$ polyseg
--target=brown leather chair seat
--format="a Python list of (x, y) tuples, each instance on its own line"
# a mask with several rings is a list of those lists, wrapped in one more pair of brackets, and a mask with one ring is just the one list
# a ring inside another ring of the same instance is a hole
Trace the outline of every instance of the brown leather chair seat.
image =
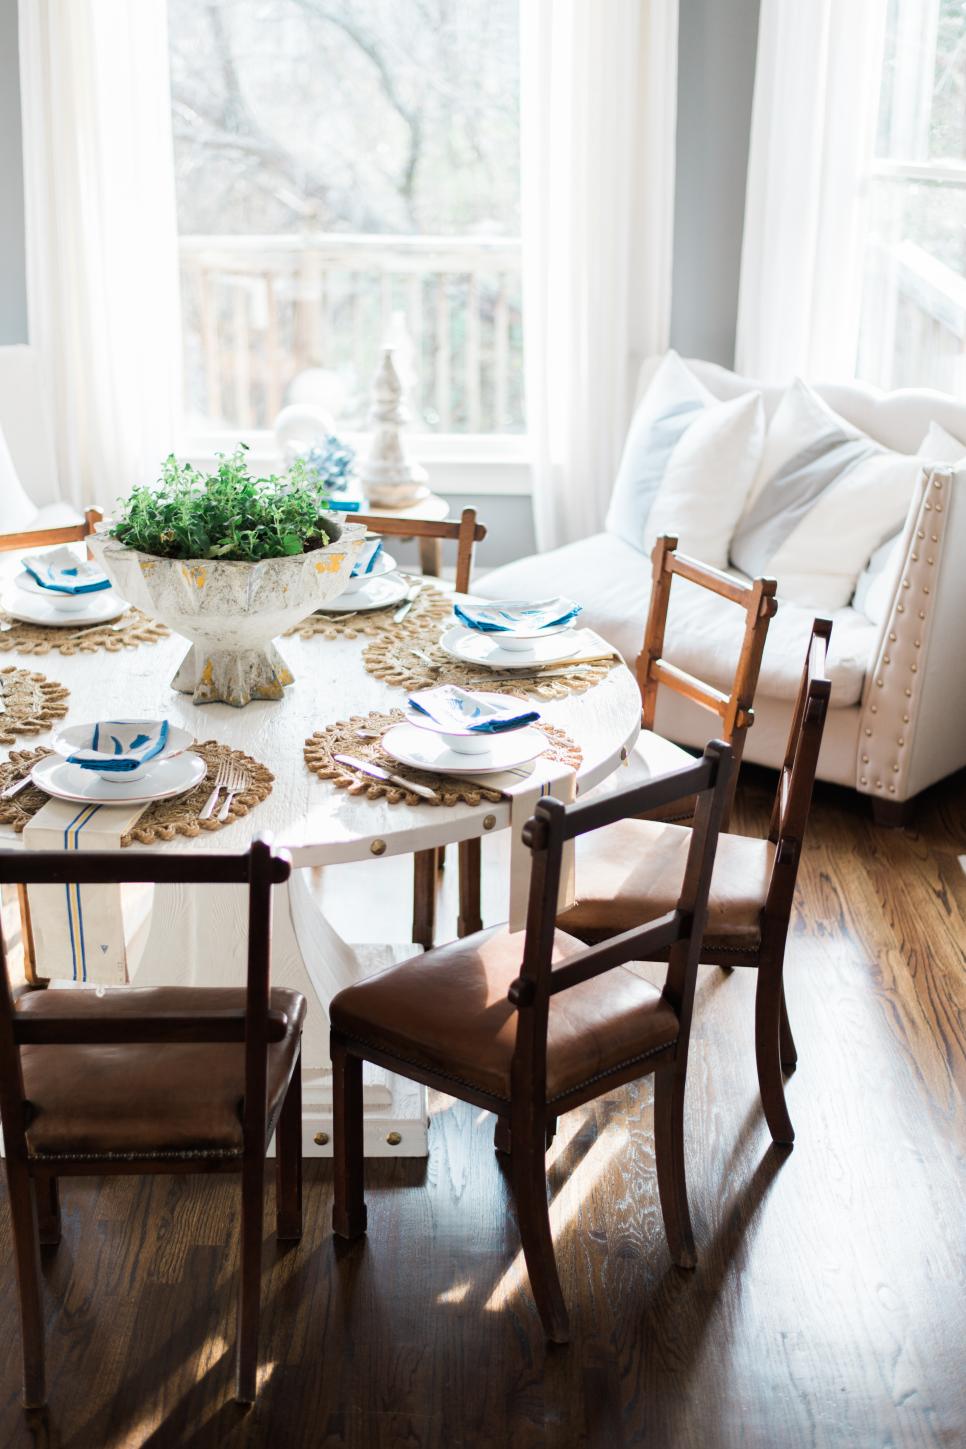
[[(569, 931), (618, 933), (639, 925), (642, 921), (675, 909), (681, 889), (691, 831), (687, 827), (651, 820), (625, 819), (576, 841), (576, 905), (560, 917), (560, 924)], [(760, 942), (760, 920), (772, 872), (775, 846), (766, 840), (721, 833), (715, 859), (704, 942), (706, 948), (720, 944), (756, 949)]]
[[(335, 995), (329, 1006), (332, 1028), (348, 1037), (503, 1100), (509, 1100), (511, 1063), (516, 1035), (517, 1012), (506, 999), (509, 985), (521, 972), (524, 935), (499, 926), (434, 949), (388, 969)], [(547, 1097), (548, 1103), (623, 1063), (645, 1057), (677, 1040), (678, 1016), (657, 989), (621, 966), (602, 976), (562, 992), (550, 999), (547, 1056)], [(552, 958), (556, 962), (584, 948), (581, 942), (557, 930)]]
[[(31, 1107), (26, 1135), (29, 1155), (34, 1159), (81, 1160), (104, 1157), (114, 1160), (164, 1156), (176, 1158), (215, 1154), (241, 1158), (243, 1150), (241, 1107), (244, 1090), (244, 1044), (238, 1043), (23, 1046), (21, 1055), (26, 1097)], [(115, 988), (100, 995), (89, 989), (32, 990), (17, 1002), (21, 1015), (67, 1014), (79, 1016), (185, 1015), (195, 1011), (244, 1010), (246, 995), (244, 988)], [(273, 1131), (298, 1049), (305, 1008), (305, 999), (293, 990), (272, 989), (270, 1009), (284, 1013), (288, 1023), (284, 1038), (268, 1047), (268, 1135)]]

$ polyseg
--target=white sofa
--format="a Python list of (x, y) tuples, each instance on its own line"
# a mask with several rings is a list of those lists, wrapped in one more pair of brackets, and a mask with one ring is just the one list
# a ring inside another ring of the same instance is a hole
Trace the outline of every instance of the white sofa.
[[(947, 466), (921, 475), (909, 508), (902, 543), (904, 562), (880, 625), (852, 606), (828, 611), (834, 624), (829, 659), (832, 693), (818, 776), (870, 796), (878, 819), (899, 824), (913, 796), (966, 764), (966, 471)], [(629, 663), (639, 653), (650, 586), (651, 560), (617, 536), (601, 533), (552, 552), (516, 561), (481, 578), (478, 591), (491, 598), (508, 598), (569, 590), (584, 603), (586, 622), (615, 644)], [(966, 404), (925, 389), (883, 393), (862, 385), (818, 385), (815, 390), (835, 411), (885, 446), (913, 454), (934, 420), (957, 438), (966, 439)], [(745, 759), (775, 767), (781, 763), (793, 700), (815, 609), (782, 602), (779, 578), (779, 608), (769, 631), (756, 699), (754, 724), (746, 739)], [(666, 653), (675, 663), (725, 688), (736, 665), (741, 627), (735, 607), (676, 581), (672, 595)], [(655, 728), (681, 745), (702, 747), (709, 737), (709, 715), (664, 689), (660, 694)], [(783, 390), (740, 377), (714, 364), (689, 360), (689, 365), (713, 395), (724, 400), (759, 387), (769, 418)], [(637, 395), (641, 397), (661, 359), (649, 359), (642, 368)]]
[(82, 515), (73, 507), (60, 500), (52, 427), (43, 387), (38, 358), (31, 346), (19, 344), (0, 347), (0, 533), (12, 533), (27, 529), (53, 528), (82, 521)]

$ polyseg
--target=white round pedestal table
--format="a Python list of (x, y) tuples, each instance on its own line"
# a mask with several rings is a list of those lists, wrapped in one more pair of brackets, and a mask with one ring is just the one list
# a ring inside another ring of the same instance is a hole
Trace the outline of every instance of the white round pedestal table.
[[(272, 770), (276, 780), (269, 799), (224, 830), (174, 840), (157, 847), (166, 851), (245, 851), (255, 834), (266, 833), (291, 852), (295, 869), (288, 885), (276, 889), (274, 900), (272, 982), (302, 991), (309, 1002), (303, 1041), (304, 1098), (304, 1146), (307, 1156), (331, 1153), (331, 1077), (328, 1047), (327, 1001), (343, 986), (419, 949), (408, 942), (349, 945), (335, 931), (315, 904), (303, 867), (364, 860), (404, 854), (474, 838), (509, 826), (510, 803), (446, 806), (394, 804), (354, 797), (309, 772), (302, 751), (307, 736), (342, 717), (401, 706), (405, 695), (362, 668), (363, 639), (287, 638), (277, 641), (296, 679), (279, 702), (254, 702), (238, 710), (223, 704), (196, 706), (169, 683), (187, 646), (185, 640), (175, 637), (125, 652), (25, 657), (6, 655), (4, 661), (39, 670), (70, 688), (68, 723), (115, 717), (165, 718), (202, 740), (215, 739), (248, 753)], [(143, 950), (128, 966), (135, 984), (239, 985), (246, 979), (246, 904), (242, 886), (156, 886)], [(640, 718), (639, 689), (630, 671), (620, 664), (594, 689), (539, 706), (547, 721), (567, 731), (583, 750), (577, 793), (585, 793), (617, 768), (637, 737)], [(426, 1151), (426, 1105), (424, 1089), (372, 1067), (366, 1079), (366, 1146), (368, 1155), (423, 1155)], [(0, 827), (7, 846), (20, 840), (9, 829)], [(45, 742), (44, 735), (17, 742), (23, 747)]]

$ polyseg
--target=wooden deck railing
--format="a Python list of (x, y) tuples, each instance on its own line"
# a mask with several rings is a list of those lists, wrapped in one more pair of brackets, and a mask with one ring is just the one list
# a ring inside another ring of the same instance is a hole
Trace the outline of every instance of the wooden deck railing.
[(522, 340), (519, 241), (511, 238), (423, 237), (329, 234), (293, 237), (255, 236), (184, 236), (180, 240), (184, 326), (186, 412), (201, 428), (269, 429), (297, 376), (314, 367), (335, 375), (345, 394), (339, 424), (347, 429), (364, 427), (370, 381), (384, 343), (402, 323), (412, 344), (414, 382), (410, 397), (414, 429), (443, 432), (517, 432), (523, 430)]

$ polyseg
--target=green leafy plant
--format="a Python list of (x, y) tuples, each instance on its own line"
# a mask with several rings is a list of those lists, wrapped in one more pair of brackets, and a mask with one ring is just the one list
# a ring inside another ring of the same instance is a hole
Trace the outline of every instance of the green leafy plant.
[(250, 561), (296, 555), (322, 547), (340, 537), (340, 525), (327, 514), (330, 504), (323, 485), (297, 460), (285, 476), (252, 477), (248, 469), (244, 443), (230, 455), (220, 455), (217, 470), (207, 475), (171, 455), (165, 460), (158, 485), (136, 487), (123, 502), (109, 533), (127, 546), (163, 558)]

